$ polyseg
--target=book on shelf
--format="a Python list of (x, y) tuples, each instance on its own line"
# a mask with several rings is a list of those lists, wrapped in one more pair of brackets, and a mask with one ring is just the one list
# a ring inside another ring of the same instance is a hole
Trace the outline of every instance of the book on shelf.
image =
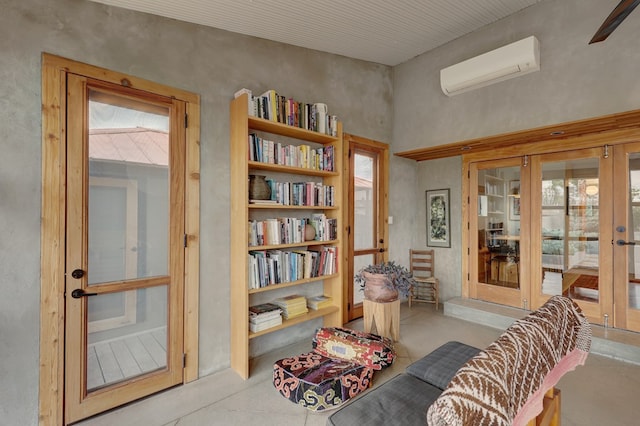
[(255, 333), (261, 331), (277, 326), (282, 324), (282, 317), (278, 316), (277, 318), (273, 318), (267, 321), (256, 323), (250, 321), (249, 326), (250, 331)]
[(282, 204), (277, 200), (266, 200), (254, 199), (250, 199), (249, 202), (251, 204), (255, 204), (257, 205), (261, 204), (268, 205), (275, 205)]
[(274, 300), (271, 302), (281, 307), (283, 311), (282, 315), (285, 319), (289, 319), (306, 314), (308, 311), (306, 297), (304, 296), (294, 294), (288, 296), (282, 297)]
[(307, 304), (308, 308), (315, 310), (322, 309), (331, 306), (333, 302), (333, 300), (331, 297), (323, 295), (315, 296), (307, 298)]
[(278, 315), (282, 312), (281, 308), (277, 305), (272, 303), (264, 303), (259, 305), (249, 306), (249, 315), (253, 318), (261, 316), (273, 316)]

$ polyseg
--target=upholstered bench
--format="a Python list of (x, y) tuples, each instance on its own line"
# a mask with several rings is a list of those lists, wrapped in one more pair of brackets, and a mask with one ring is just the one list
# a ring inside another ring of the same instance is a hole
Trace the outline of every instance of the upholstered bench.
[(313, 339), (313, 352), (279, 360), (274, 364), (273, 383), (281, 395), (293, 402), (313, 411), (318, 411), (337, 407), (370, 387), (374, 371), (382, 369), (392, 364), (396, 356), (391, 339), (373, 334), (335, 327), (318, 329)]

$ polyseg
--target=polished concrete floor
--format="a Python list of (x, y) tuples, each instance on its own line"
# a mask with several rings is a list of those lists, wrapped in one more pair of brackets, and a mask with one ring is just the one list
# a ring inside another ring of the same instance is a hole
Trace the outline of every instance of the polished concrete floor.
[[(102, 425), (189, 426), (212, 425), (242, 425), (307, 426), (324, 425), (330, 412), (313, 413), (290, 402), (276, 392), (271, 382), (272, 363), (278, 359), (309, 351), (311, 342), (302, 342), (267, 354), (253, 360), (251, 377), (245, 381), (228, 369), (85, 421), (79, 424), (95, 426)], [(640, 425), (640, 366), (590, 354), (586, 364), (565, 375), (558, 386), (562, 393), (562, 422), (563, 426), (586, 425)], [(399, 357), (392, 367), (375, 374), (374, 387), (403, 371), (405, 367), (449, 340), (456, 340), (479, 347), (485, 347), (500, 335), (500, 330), (444, 315), (430, 304), (415, 304), (410, 308), (403, 302), (401, 309), (400, 341), (395, 344)], [(348, 324), (352, 328), (362, 330), (362, 320)]]

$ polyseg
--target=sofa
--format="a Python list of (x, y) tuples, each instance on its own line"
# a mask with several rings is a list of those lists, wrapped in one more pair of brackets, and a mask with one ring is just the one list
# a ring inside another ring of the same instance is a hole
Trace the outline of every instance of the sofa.
[(560, 397), (555, 385), (565, 373), (584, 363), (589, 352), (591, 340), (591, 327), (578, 306), (571, 300), (562, 296), (554, 296), (537, 310), (516, 321), (495, 341), (483, 350), (458, 342), (448, 342), (409, 366), (405, 371), (340, 408), (327, 418), (327, 426), (381, 425), (493, 425), (560, 424)]

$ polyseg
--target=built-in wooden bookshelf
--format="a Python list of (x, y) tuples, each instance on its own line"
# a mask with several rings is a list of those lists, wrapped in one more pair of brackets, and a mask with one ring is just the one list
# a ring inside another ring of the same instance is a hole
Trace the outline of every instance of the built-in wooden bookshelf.
[[(340, 263), (343, 248), (340, 237), (342, 225), (342, 128), (339, 122), (336, 137), (252, 116), (248, 112), (248, 95), (244, 94), (231, 101), (230, 125), (231, 195), (231, 291), (231, 367), (243, 378), (249, 378), (249, 360), (251, 339), (322, 317), (325, 326), (340, 326), (342, 322), (342, 273), (343, 267)], [(331, 246), (337, 249), (336, 263), (337, 271), (331, 274), (249, 289), (249, 252), (256, 250), (285, 249), (302, 249), (315, 246)], [(274, 218), (285, 216), (295, 211), (299, 213), (308, 212), (309, 216), (315, 213), (322, 213), (328, 218), (337, 220), (338, 237), (329, 241), (303, 241), (299, 243), (255, 246), (249, 246), (249, 222), (256, 216), (270, 216)], [(255, 333), (249, 331), (248, 309), (253, 305), (252, 298), (259, 293), (263, 298), (265, 293), (278, 289), (287, 289), (291, 294), (302, 292), (304, 286), (322, 281), (323, 293), (333, 299), (333, 305), (317, 310), (310, 310), (307, 314), (283, 321), (280, 325)], [(292, 182), (306, 176), (311, 176), (334, 188), (334, 206), (296, 206), (273, 204), (249, 204), (249, 175), (258, 171), (262, 174), (277, 173), (280, 178), (290, 175)], [(287, 143), (296, 143), (321, 147), (333, 146), (333, 167), (331, 171), (249, 161), (249, 135), (253, 132), (267, 133), (272, 140), (286, 139)]]

